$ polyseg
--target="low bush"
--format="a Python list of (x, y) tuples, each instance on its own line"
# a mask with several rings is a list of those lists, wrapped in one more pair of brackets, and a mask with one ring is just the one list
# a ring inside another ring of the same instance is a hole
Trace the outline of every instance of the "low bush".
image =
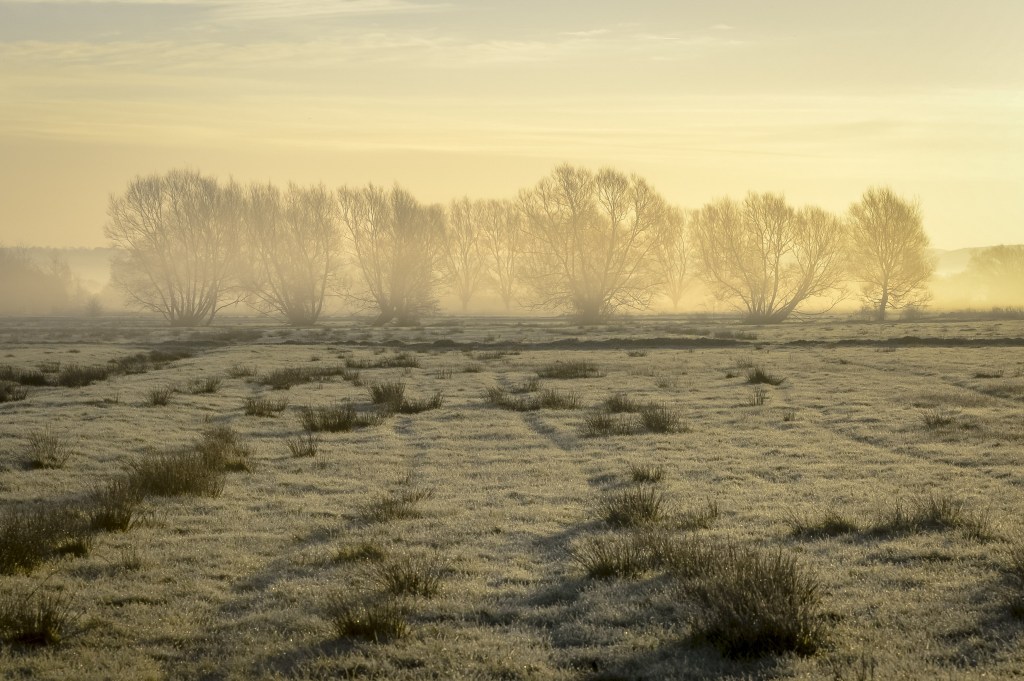
[(599, 512), (602, 518), (610, 527), (635, 527), (659, 522), (666, 518), (666, 506), (664, 494), (650, 486), (642, 485), (636, 487), (632, 487), (610, 495), (601, 500), (599, 507)]
[(385, 592), (394, 595), (408, 595), (429, 598), (440, 593), (442, 569), (436, 560), (432, 560), (424, 556), (404, 555), (377, 565), (374, 571), (375, 582)]
[(365, 640), (376, 642), (385, 642), (405, 636), (408, 632), (408, 607), (396, 599), (377, 597), (354, 600), (340, 594), (328, 599), (325, 615), (331, 623), (338, 638)]
[(60, 643), (78, 618), (73, 607), (73, 597), (69, 592), (43, 591), (42, 584), (30, 589), (6, 594), (0, 600), (0, 641), (9, 645), (29, 647), (41, 647)]
[(267, 397), (257, 396), (253, 396), (245, 399), (243, 406), (244, 413), (247, 415), (261, 417), (275, 417), (285, 410), (288, 404), (288, 399), (275, 399)]
[(53, 469), (58, 469), (63, 467), (74, 452), (70, 442), (68, 438), (53, 431), (49, 427), (29, 433), (27, 454), (29, 458), (29, 465), (34, 468)]
[(604, 374), (594, 363), (587, 361), (558, 361), (547, 365), (537, 371), (539, 378), (556, 379), (574, 379), (602, 377)]
[(765, 384), (775, 386), (781, 385), (787, 379), (772, 374), (760, 366), (752, 366), (747, 373), (747, 383), (752, 384)]

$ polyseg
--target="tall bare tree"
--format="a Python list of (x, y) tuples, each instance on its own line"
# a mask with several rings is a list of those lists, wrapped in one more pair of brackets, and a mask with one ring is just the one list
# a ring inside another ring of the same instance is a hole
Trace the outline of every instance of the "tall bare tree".
[(112, 281), (136, 306), (159, 313), (173, 325), (186, 326), (209, 324), (219, 310), (241, 299), (236, 283), (240, 249), (239, 226), (240, 201), (237, 192), (219, 186), (216, 180), (191, 170), (173, 170), (163, 176), (157, 175), (134, 178), (123, 195), (110, 197), (105, 235), (119, 251), (112, 263)]
[(482, 246), (486, 256), (489, 277), (493, 286), (501, 297), (507, 312), (518, 293), (521, 285), (525, 236), (524, 216), (518, 205), (511, 201), (489, 200), (483, 207), (482, 223), (483, 233)]
[(700, 275), (718, 299), (729, 301), (744, 311), (749, 323), (776, 323), (785, 319), (809, 298), (832, 295), (838, 301), (843, 274), (845, 227), (840, 219), (818, 208), (808, 208), (798, 211), (789, 206), (781, 195), (749, 193), (742, 203), (727, 198), (705, 205), (694, 217), (691, 231)]
[(990, 300), (1013, 305), (1024, 305), (1024, 245), (996, 245), (973, 253), (967, 266), (965, 274), (976, 288), (982, 289), (981, 293)]
[(251, 300), (258, 309), (282, 315), (294, 326), (312, 326), (318, 321), (327, 295), (338, 288), (342, 255), (340, 227), (340, 211), (335, 195), (322, 185), (303, 188), (292, 184), (284, 194), (276, 186), (255, 184), (246, 188), (243, 218), (248, 266), (245, 271), (244, 283)]
[(381, 325), (395, 319), (400, 324), (414, 323), (419, 316), (435, 308), (434, 290), (436, 285), (444, 235), (444, 209), (438, 205), (427, 206), (420, 203), (407, 191), (397, 186), (389, 190), (370, 185), (361, 189), (342, 188), (339, 192), (342, 221), (347, 230), (358, 269), (362, 276), (365, 302), (376, 307), (380, 312), (374, 324)]
[(875, 187), (867, 190), (860, 201), (850, 207), (851, 238), (850, 274), (862, 284), (862, 296), (866, 303), (873, 308), (878, 319), (885, 320), (888, 310), (923, 304), (930, 298), (926, 285), (934, 273), (935, 263), (928, 253), (929, 241), (924, 231), (920, 208), (917, 204), (903, 200), (889, 187)]
[(687, 214), (681, 209), (673, 207), (666, 212), (666, 229), (662, 239), (657, 243), (653, 253), (657, 263), (661, 287), (672, 303), (673, 309), (676, 310), (689, 282), (690, 243), (687, 234), (688, 225)]
[(520, 205), (527, 219), (526, 267), (536, 306), (573, 311), (583, 323), (595, 323), (621, 307), (647, 308), (659, 282), (651, 254), (665, 234), (667, 206), (660, 195), (638, 176), (627, 176), (610, 168), (595, 172), (563, 164), (533, 189), (520, 194)]
[(486, 203), (464, 198), (450, 202), (447, 213), (447, 223), (443, 242), (444, 264), (445, 275), (451, 287), (458, 296), (464, 312), (467, 308), (470, 300), (484, 283), (487, 271), (483, 248), (483, 225), (485, 218)]

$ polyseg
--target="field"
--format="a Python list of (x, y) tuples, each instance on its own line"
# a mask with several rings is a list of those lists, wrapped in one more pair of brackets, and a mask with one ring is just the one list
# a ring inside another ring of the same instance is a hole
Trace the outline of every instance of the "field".
[[(0, 569), (0, 677), (48, 679), (707, 679), (1012, 679), (1024, 673), (1024, 321), (937, 320), (880, 325), (833, 318), (765, 327), (659, 317), (628, 319), (586, 330), (555, 319), (447, 318), (410, 329), (374, 329), (347, 320), (295, 331), (252, 320), (228, 320), (205, 330), (176, 330), (135, 318), (81, 321), (4, 320), (0, 338)], [(200, 483), (178, 494), (162, 486), (172, 474)], [(96, 518), (114, 496), (122, 502), (120, 522)]]

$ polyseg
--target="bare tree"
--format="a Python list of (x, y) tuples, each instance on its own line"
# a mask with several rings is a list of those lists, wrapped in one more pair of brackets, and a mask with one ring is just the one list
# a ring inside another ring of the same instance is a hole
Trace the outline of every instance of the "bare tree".
[(342, 256), (339, 208), (334, 194), (322, 185), (304, 188), (291, 184), (284, 193), (272, 185), (254, 185), (246, 188), (243, 218), (248, 265), (244, 278), (245, 289), (258, 309), (283, 315), (293, 326), (312, 326), (319, 320), (327, 294), (338, 289)]
[(363, 301), (374, 306), (380, 311), (374, 324), (380, 325), (395, 319), (399, 324), (408, 324), (435, 307), (434, 293), (444, 234), (444, 210), (439, 206), (426, 206), (420, 203), (407, 191), (397, 186), (389, 191), (373, 185), (360, 189), (342, 188), (339, 192), (342, 220), (348, 232), (358, 268), (361, 273), (364, 287)]
[(676, 310), (688, 284), (689, 270), (688, 272), (690, 244), (686, 232), (688, 227), (686, 213), (680, 208), (670, 208), (666, 214), (666, 229), (662, 239), (657, 242), (653, 255), (656, 260), (662, 289), (672, 302), (673, 309)]
[(485, 253), (488, 266), (488, 273), (492, 284), (502, 298), (506, 311), (510, 309), (511, 303), (518, 293), (521, 282), (522, 259), (525, 237), (524, 216), (518, 205), (510, 201), (491, 200), (485, 203), (482, 210), (482, 223), (483, 233), (482, 246)]
[(888, 310), (923, 304), (929, 299), (927, 284), (934, 272), (935, 263), (928, 253), (929, 241), (923, 227), (920, 209), (917, 204), (902, 200), (887, 186), (867, 189), (860, 202), (850, 206), (851, 238), (850, 271), (853, 277), (862, 283), (862, 296), (866, 303), (873, 308), (878, 319), (884, 321)]
[(730, 301), (745, 312), (747, 321), (753, 323), (776, 323), (785, 319), (809, 298), (834, 295), (833, 303), (838, 300), (842, 278), (845, 229), (840, 219), (820, 209), (811, 207), (798, 211), (789, 206), (781, 195), (749, 193), (742, 203), (726, 199), (706, 205), (695, 216), (691, 227), (699, 274), (719, 300)]
[(445, 274), (450, 286), (458, 295), (463, 312), (467, 309), (469, 301), (485, 281), (486, 273), (486, 263), (483, 250), (483, 232), (482, 227), (485, 217), (486, 203), (464, 198), (451, 202), (447, 214), (448, 218), (443, 245)]
[(219, 310), (238, 301), (241, 295), (235, 285), (239, 258), (239, 199), (237, 192), (220, 187), (216, 180), (191, 170), (173, 170), (164, 176), (135, 177), (122, 196), (111, 196), (108, 209), (109, 221), (105, 229), (106, 236), (120, 252), (112, 262), (112, 281), (137, 306), (160, 313), (174, 326), (209, 324)]
[(538, 306), (572, 310), (582, 323), (595, 323), (623, 306), (641, 309), (648, 307), (659, 282), (651, 254), (665, 233), (667, 207), (664, 201), (643, 179), (605, 168), (596, 173), (563, 164), (531, 190), (521, 193), (520, 205), (527, 219), (526, 272)]

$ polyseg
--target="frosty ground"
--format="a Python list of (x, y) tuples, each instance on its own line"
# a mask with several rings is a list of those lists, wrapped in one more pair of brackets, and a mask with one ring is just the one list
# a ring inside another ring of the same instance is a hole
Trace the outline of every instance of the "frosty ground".
[[(167, 360), (78, 387), (24, 385), (24, 398), (0, 403), (0, 511), (83, 498), (148, 457), (188, 449), (217, 426), (232, 428), (248, 452), (244, 467), (226, 473), (220, 495), (147, 496), (127, 532), (96, 532), (82, 549), (0, 577), (4, 609), (44, 593), (62, 597), (68, 616), (58, 643), (0, 643), (0, 673), (6, 678), (376, 678), (613, 679), (702, 678), (927, 679), (1012, 678), (1024, 668), (1020, 519), (1024, 506), (1024, 322), (955, 318), (878, 325), (837, 317), (765, 327), (667, 317), (636, 317), (585, 329), (559, 319), (435, 319), (415, 328), (377, 329), (346, 319), (296, 331), (255, 319), (227, 319), (208, 329), (169, 329), (149, 319), (5, 320), (0, 330), (0, 366), (42, 371), (48, 382), (70, 365), (117, 367), (116, 360), (158, 351)], [(634, 533), (607, 522), (607, 500), (637, 488), (652, 489), (663, 503), (658, 529), (669, 537), (784, 552), (819, 586), (822, 641), (813, 652), (731, 657), (699, 634), (702, 609), (671, 570), (653, 566), (618, 576), (593, 575), (587, 547)], [(390, 567), (406, 561), (437, 582), (432, 589), (396, 598), (406, 630), (378, 641), (347, 634), (338, 626), (339, 607), (379, 603)], [(366, 427), (309, 434), (302, 425), (309, 408), (351, 405), (357, 414), (376, 416), (371, 388), (400, 382), (412, 403), (442, 394), (440, 408), (395, 412)], [(661, 407), (676, 420), (664, 433), (645, 426), (639, 414), (608, 407), (613, 398)], [(43, 435), (57, 438), (71, 453), (59, 467), (34, 466), (32, 446)], [(549, 390), (571, 400), (560, 408), (508, 409), (494, 396), (527, 400)], [(946, 504), (952, 521), (885, 525), (930, 503)], [(415, 507), (406, 517), (379, 515), (380, 503), (406, 496)], [(589, 364), (589, 378), (539, 377), (572, 362)], [(300, 382), (279, 390), (266, 381), (278, 369), (299, 369)], [(256, 397), (283, 408), (266, 416), (246, 415), (247, 399)], [(778, 383), (749, 383), (756, 368)], [(304, 434), (316, 442), (316, 452), (300, 450)]]

